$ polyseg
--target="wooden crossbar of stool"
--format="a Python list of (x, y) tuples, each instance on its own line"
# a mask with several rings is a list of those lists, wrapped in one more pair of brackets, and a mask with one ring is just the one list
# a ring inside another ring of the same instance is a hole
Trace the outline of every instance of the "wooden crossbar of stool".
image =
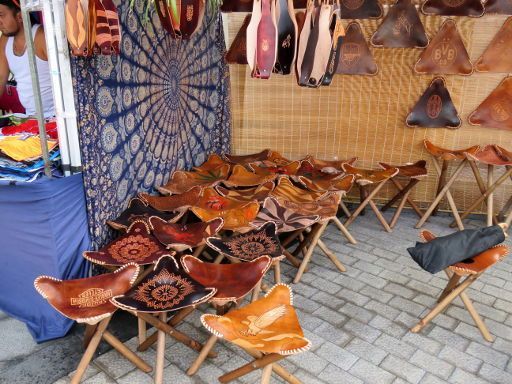
[[(344, 224), (347, 229), (352, 223), (364, 210), (367, 205), (369, 205), (384, 228), (388, 232), (392, 231), (389, 225), (373, 201), (374, 198), (384, 185), (386, 181), (398, 174), (399, 170), (396, 168), (392, 168), (384, 170), (370, 170), (353, 167), (344, 163), (343, 168), (346, 173), (355, 175), (357, 184), (359, 188), (362, 197), (364, 197), (358, 207), (352, 213)], [(368, 185), (375, 185), (372, 191), (368, 192)]]
[(232, 381), (238, 378), (248, 374), (257, 369), (263, 369), (263, 372), (261, 382), (263, 384), (268, 384), (270, 380), (270, 376), (272, 372), (272, 364), (286, 357), (275, 353), (266, 355), (232, 371), (219, 377), (219, 381), (222, 383), (227, 383)]
[[(389, 224), (390, 228), (394, 228), (407, 201), (419, 216), (421, 219), (422, 213), (410, 197), (413, 188), (421, 179), (427, 175), (426, 163), (423, 159), (413, 164), (408, 164), (401, 166), (397, 166), (391, 165), (381, 162), (378, 164), (384, 169), (396, 168), (400, 171), (394, 176), (390, 178), (390, 180), (398, 190), (394, 197), (389, 200), (380, 210), (383, 212), (390, 208), (395, 202), (400, 201), (398, 206)], [(407, 186), (402, 186), (397, 179), (399, 177), (404, 177), (409, 179)]]
[[(465, 291), (489, 268), (497, 262), (501, 260), (507, 255), (508, 251), (506, 246), (501, 245), (489, 249), (467, 260), (455, 264), (445, 269), (445, 272), (449, 279), (446, 286), (437, 301), (437, 305), (428, 312), (415, 326), (411, 328), (411, 332), (416, 333), (420, 331), (449, 305), (455, 298), (460, 297), (464, 305), (468, 311), (485, 340), (492, 342), (493, 338)], [(422, 237), (428, 242), (436, 237), (428, 231), (422, 231)]]

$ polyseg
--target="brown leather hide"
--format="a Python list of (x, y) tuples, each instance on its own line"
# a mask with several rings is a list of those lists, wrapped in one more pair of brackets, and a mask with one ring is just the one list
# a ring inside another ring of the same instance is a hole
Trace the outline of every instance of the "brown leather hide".
[(422, 12), (427, 15), (457, 16), (462, 16), (479, 17), (483, 15), (484, 11), (484, 6), (480, 0), (426, 0), (422, 6)]
[(447, 19), (442, 25), (440, 29), (428, 46), (422, 53), (414, 68), (415, 72), (421, 74), (450, 74), (469, 75), (473, 72), (473, 68), (461, 37), (456, 27), (455, 22), (451, 19)]
[(230, 64), (247, 64), (247, 59), (246, 52), (247, 48), (246, 43), (247, 35), (247, 27), (249, 24), (252, 15), (247, 15), (244, 20), (242, 25), (226, 54), (226, 61)]
[(469, 123), (473, 125), (479, 125), (492, 128), (512, 130), (512, 77), (507, 77), (497, 87), (478, 107), (469, 117)]
[(391, 168), (383, 170), (379, 169), (373, 170), (353, 167), (348, 164), (343, 164), (343, 168), (346, 173), (349, 174), (355, 175), (357, 183), (361, 185), (373, 184), (377, 184), (381, 183), (398, 174), (399, 170), (396, 168)]
[(437, 77), (432, 81), (430, 85), (420, 98), (407, 117), (406, 122), (407, 126), (412, 127), (416, 127), (435, 128), (439, 127), (454, 128), (459, 128), (462, 122), (453, 103), (450, 95), (443, 78)]
[(489, 72), (512, 73), (512, 62), (511, 58), (512, 46), (512, 17), (510, 17), (504, 23), (482, 55), (475, 64), (476, 71), (481, 72)]
[(259, 161), (267, 160), (271, 154), (272, 151), (269, 149), (264, 149), (263, 151), (256, 153), (244, 155), (238, 155), (226, 154), (222, 155), (227, 159), (228, 162), (235, 164), (242, 164), (242, 165), (254, 162)]
[(272, 264), (272, 258), (268, 256), (262, 256), (248, 262), (227, 264), (221, 264), (205, 263), (190, 255), (186, 255), (180, 260), (186, 272), (195, 280), (202, 285), (218, 289), (211, 301), (223, 304), (232, 301), (236, 301), (247, 295), (257, 284)]
[(512, 3), (508, 0), (488, 0), (485, 4), (485, 13), (488, 14), (499, 14), (512, 15)]
[(252, 76), (258, 78), (267, 79), (270, 77), (276, 61), (277, 49), (277, 30), (275, 8), (275, 2), (272, 0), (262, 0), (262, 15), (257, 30), (256, 61), (256, 65), (251, 75)]
[(487, 145), (481, 150), (475, 154), (468, 154), (468, 156), (475, 160), (485, 164), (491, 165), (502, 166), (512, 166), (512, 153), (504, 148), (497, 145)]
[(283, 284), (278, 284), (271, 288), (264, 298), (260, 299), (241, 308), (232, 310), (222, 317), (208, 314), (202, 315), (201, 320), (204, 326), (212, 333), (242, 347), (266, 353), (276, 353), (284, 355), (296, 354), (306, 350), (311, 346), (310, 341), (305, 338), (293, 306), (291, 288)]
[(359, 19), (378, 18), (382, 17), (383, 11), (381, 4), (378, 0), (342, 0), (339, 2), (340, 8), (340, 14), (342, 19)]
[(475, 154), (480, 150), (480, 146), (476, 145), (468, 148), (458, 150), (446, 149), (435, 145), (425, 138), (424, 143), (425, 149), (433, 156), (447, 161), (458, 160), (462, 160), (466, 158), (466, 154)]
[(399, 166), (391, 165), (383, 162), (379, 162), (379, 165), (384, 169), (396, 168), (400, 171), (396, 176), (402, 176), (412, 178), (419, 178), (427, 176), (426, 160), (420, 160), (415, 163)]
[(131, 286), (137, 277), (140, 268), (134, 264), (128, 264), (114, 272), (93, 277), (71, 280), (60, 280), (45, 276), (40, 276), (35, 280), (34, 285), (37, 291), (58, 311), (65, 316), (73, 320), (94, 324), (115, 312), (116, 307), (108, 300), (114, 296), (124, 294)]
[(194, 205), (198, 200), (202, 190), (202, 187), (197, 186), (185, 193), (166, 196), (154, 196), (144, 193), (139, 193), (140, 199), (148, 203), (152, 207), (160, 211), (183, 211), (187, 209), (192, 205)]
[(337, 70), (336, 71), (337, 74), (359, 75), (374, 75), (378, 73), (378, 68), (370, 50), (364, 37), (360, 26), (358, 22), (354, 21), (348, 24), (345, 37), (343, 38), (340, 50), (340, 56)]
[(405, 48), (415, 48), (413, 47), (423, 48), (428, 45), (428, 40), (424, 28), (414, 4), (411, 3), (411, 0), (398, 0), (395, 4), (389, 11), (382, 23), (374, 34), (371, 39), (371, 44), (378, 47)]

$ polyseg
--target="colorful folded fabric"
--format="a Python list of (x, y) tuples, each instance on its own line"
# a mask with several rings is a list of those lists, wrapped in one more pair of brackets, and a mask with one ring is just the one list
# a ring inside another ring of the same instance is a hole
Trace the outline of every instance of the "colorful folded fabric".
[[(17, 161), (27, 161), (36, 159), (42, 156), (41, 143), (39, 136), (31, 136), (17, 135), (15, 136), (7, 136), (0, 138), (0, 151), (4, 153), (7, 156)], [(47, 146), (49, 151), (53, 150), (58, 145), (58, 141), (54, 140), (48, 140)]]
[[(12, 125), (1, 128), (0, 133), (6, 136), (28, 133), (35, 135), (39, 134), (39, 130), (38, 121), (35, 119), (30, 119), (18, 125)], [(52, 139), (58, 139), (57, 129), (57, 125), (56, 121), (50, 121), (45, 123), (45, 127), (47, 135)]]

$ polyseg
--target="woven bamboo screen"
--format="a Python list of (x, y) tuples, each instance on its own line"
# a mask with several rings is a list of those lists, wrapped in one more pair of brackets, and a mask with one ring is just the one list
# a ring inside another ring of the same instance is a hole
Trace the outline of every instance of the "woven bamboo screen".
[[(501, 81), (506, 75), (474, 73), (470, 76), (445, 75), (447, 86), (459, 114), (464, 122), (457, 130), (443, 129), (408, 128), (405, 124), (407, 114), (433, 79), (434, 75), (414, 75), (412, 69), (420, 54), (420, 49), (371, 48), (379, 67), (379, 73), (374, 77), (337, 75), (330, 86), (313, 89), (298, 87), (295, 76), (272, 75), (270, 80), (251, 79), (248, 66), (230, 65), (232, 94), (232, 111), (233, 117), (232, 150), (238, 154), (252, 153), (265, 148), (272, 148), (293, 159), (301, 158), (308, 153), (323, 159), (358, 157), (357, 167), (377, 167), (378, 161), (400, 164), (426, 158), (429, 162), (429, 176), (414, 189), (413, 198), (425, 204), (433, 200), (436, 190), (436, 175), (428, 153), (423, 149), (422, 140), (427, 138), (437, 145), (458, 150), (476, 144), (499, 144), (512, 151), (512, 132), (472, 126), (467, 123), (467, 117)], [(476, 61), (505, 20), (504, 16), (487, 15), (477, 19), (465, 17), (455, 19), (472, 61)], [(469, 206), (480, 194), (470, 168), (467, 168), (451, 190), (460, 210)], [(229, 47), (246, 14), (233, 13), (224, 15), (228, 28), (227, 42)], [(445, 18), (421, 15), (421, 19), (431, 40)], [(512, 184), (509, 179), (496, 193), (496, 205), (500, 208), (512, 193)], [(360, 20), (367, 42), (382, 20)], [(486, 179), (486, 167), (481, 167), (482, 176)], [(389, 188), (381, 193), (381, 197), (392, 192)], [(500, 175), (502, 170), (497, 168), (496, 175)]]

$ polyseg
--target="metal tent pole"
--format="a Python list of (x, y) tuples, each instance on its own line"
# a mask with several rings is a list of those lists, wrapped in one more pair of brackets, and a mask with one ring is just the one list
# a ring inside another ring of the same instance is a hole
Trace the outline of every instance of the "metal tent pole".
[(31, 10), (32, 4), (27, 6), (27, 0), (21, 0), (21, 11), (23, 20), (27, 50), (28, 51), (29, 63), (31, 74), (36, 110), (42, 152), (42, 156), (44, 161), (44, 173), (50, 178), (52, 177), (51, 170), (51, 165), (49, 159), (49, 154), (48, 150), (42, 103), (35, 56), (34, 43), (32, 35), (29, 13)]

